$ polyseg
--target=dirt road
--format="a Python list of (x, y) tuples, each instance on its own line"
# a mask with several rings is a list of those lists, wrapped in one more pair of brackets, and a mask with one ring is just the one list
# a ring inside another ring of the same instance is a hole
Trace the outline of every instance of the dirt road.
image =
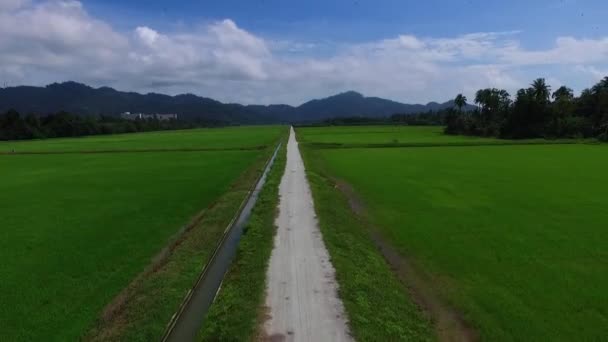
[(291, 129), (287, 150), (287, 160), (286, 169), (280, 185), (280, 194), (279, 215), (276, 221), (278, 228), (267, 275), (268, 283), (266, 303), (269, 317), (264, 325), (265, 337), (273, 341), (351, 341), (343, 305), (337, 294), (338, 287), (334, 277), (335, 272), (322, 239), (315, 213), (309, 185), (305, 175), (305, 170), (293, 129)]

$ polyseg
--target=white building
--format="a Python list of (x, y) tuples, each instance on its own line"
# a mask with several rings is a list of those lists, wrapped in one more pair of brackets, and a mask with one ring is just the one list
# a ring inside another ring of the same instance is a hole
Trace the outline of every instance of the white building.
[(151, 114), (137, 113), (125, 112), (120, 114), (121, 118), (131, 120), (136, 120), (138, 119), (143, 120), (152, 119), (156, 119), (160, 121), (177, 120), (179, 115), (175, 114), (163, 114), (157, 113)]

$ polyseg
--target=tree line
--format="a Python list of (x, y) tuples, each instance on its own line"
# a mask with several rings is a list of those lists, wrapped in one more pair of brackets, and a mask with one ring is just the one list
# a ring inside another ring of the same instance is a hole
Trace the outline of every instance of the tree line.
[(471, 111), (463, 111), (468, 99), (460, 93), (454, 100), (457, 109), (450, 109), (445, 117), (445, 132), (449, 134), (460, 134), (480, 136), (491, 136), (510, 139), (535, 138), (597, 138), (604, 141), (608, 141), (608, 77), (606, 77), (592, 87), (582, 91), (579, 97), (574, 96), (573, 90), (563, 85), (551, 93), (550, 87), (543, 78), (535, 79), (528, 88), (520, 89), (513, 100), (506, 90), (491, 88), (477, 90), (474, 101), (478, 109)]
[(80, 116), (63, 111), (49, 115), (41, 116), (31, 113), (24, 116), (14, 110), (10, 110), (0, 116), (0, 140), (44, 139), (44, 138), (67, 137), (107, 134), (129, 133), (149, 131), (192, 128), (202, 126), (216, 125), (220, 123), (208, 122), (183, 122), (175, 120), (161, 121), (156, 119), (136, 120), (128, 120), (116, 117), (104, 116)]

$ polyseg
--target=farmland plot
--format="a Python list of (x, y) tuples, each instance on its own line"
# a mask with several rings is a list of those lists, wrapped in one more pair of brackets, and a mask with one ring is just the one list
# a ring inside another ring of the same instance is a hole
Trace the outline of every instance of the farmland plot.
[[(202, 212), (204, 218), (194, 231), (203, 236), (211, 227), (204, 222), (212, 220), (221, 232), (238, 207), (283, 130), (279, 127), (268, 127), (255, 134), (257, 128), (213, 129), (212, 136), (232, 136), (231, 143), (243, 147), (257, 147), (249, 150), (190, 152), (106, 153), (100, 154), (0, 155), (0, 253), (4, 261), (0, 266), (2, 302), (0, 308), (1, 340), (73, 340), (86, 336), (106, 305), (126, 287), (195, 215)], [(150, 316), (160, 316), (142, 320), (141, 326), (123, 328), (117, 336), (130, 336), (134, 339), (158, 338), (194, 278), (204, 263), (204, 255), (181, 253), (188, 271), (180, 284), (157, 282), (156, 286), (173, 295), (156, 299), (159, 310), (149, 307)], [(220, 147), (224, 144), (209, 137), (196, 137), (207, 134), (206, 130), (136, 134), (152, 140), (148, 143), (126, 135), (90, 138), (119, 148), (130, 148), (119, 141), (132, 140), (142, 149), (158, 146), (173, 146)], [(70, 151), (91, 148), (88, 138), (61, 139), (60, 145), (54, 141), (18, 142), (13, 144), (36, 144), (37, 148), (58, 151), (55, 146), (64, 146)], [(217, 235), (208, 235), (204, 246), (191, 245), (185, 237), (183, 244), (195, 250), (212, 250)], [(180, 141), (180, 134), (184, 134), (184, 141)]]

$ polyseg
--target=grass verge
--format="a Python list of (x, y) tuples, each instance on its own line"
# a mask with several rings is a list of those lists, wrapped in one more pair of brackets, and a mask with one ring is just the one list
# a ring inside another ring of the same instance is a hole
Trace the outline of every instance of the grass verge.
[(280, 181), (285, 169), (286, 157), (286, 144), (284, 143), (280, 150), (270, 171), (264, 187), (253, 210), (240, 242), (234, 261), (225, 277), (220, 290), (206, 318), (199, 336), (202, 341), (239, 341), (250, 340), (256, 337), (256, 332), (261, 316), (260, 308), (263, 304), (266, 285), (266, 272), (269, 260), (273, 247), (274, 236), (276, 231), (275, 220), (279, 197), (278, 193)]
[(336, 270), (336, 277), (340, 287), (339, 293), (347, 312), (352, 334), (359, 341), (380, 341), (403, 340), (428, 341), (435, 339), (429, 321), (409, 297), (407, 290), (392, 271), (372, 241), (369, 230), (364, 222), (354, 215), (346, 197), (338, 188), (335, 182), (326, 174), (321, 160), (314, 155), (316, 151), (301, 144), (301, 151), (307, 170), (307, 175), (312, 191), (315, 207), (324, 241), (330, 254), (332, 263)]
[(175, 236), (173, 240), (131, 284), (126, 288), (105, 308), (97, 322), (84, 337), (85, 340), (102, 341), (145, 341), (156, 340), (162, 336), (167, 324), (200, 273), (202, 267), (211, 256), (226, 227), (234, 215), (252, 185), (263, 171), (266, 161), (275, 148), (270, 146), (238, 179), (227, 192), (206, 209), (197, 215), (186, 229)]

